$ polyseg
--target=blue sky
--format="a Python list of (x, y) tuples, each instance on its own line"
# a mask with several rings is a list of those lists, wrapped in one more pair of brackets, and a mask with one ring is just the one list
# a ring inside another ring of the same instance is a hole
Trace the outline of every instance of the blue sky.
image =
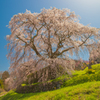
[[(59, 9), (66, 8), (70, 9), (71, 11), (75, 11), (75, 13), (81, 17), (80, 22), (81, 23), (85, 25), (90, 24), (90, 26), (100, 28), (100, 0), (0, 0), (0, 71), (8, 70), (8, 69), (10, 65), (10, 61), (8, 61), (6, 57), (7, 53), (7, 49), (6, 46), (7, 42), (6, 39), (6, 35), (12, 34), (10, 33), (10, 29), (5, 26), (8, 25), (8, 24), (10, 20), (12, 16), (19, 13), (23, 13), (27, 10), (26, 9), (31, 11), (32, 12), (38, 12), (38, 14), (41, 10), (41, 9), (45, 8), (47, 9), (51, 7), (55, 7)], [(84, 60), (88, 60), (89, 57), (87, 53), (85, 57), (84, 55)]]

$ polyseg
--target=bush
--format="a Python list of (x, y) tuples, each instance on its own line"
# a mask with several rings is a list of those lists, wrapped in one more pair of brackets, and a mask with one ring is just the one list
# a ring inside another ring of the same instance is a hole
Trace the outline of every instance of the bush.
[(94, 64), (96, 65), (92, 65), (92, 69), (97, 70), (95, 71), (99, 71), (100, 69), (100, 64)]
[(87, 69), (89, 70), (85, 73), (90, 74), (95, 74), (95, 70), (91, 69)]
[(83, 74), (85, 75), (80, 75), (73, 77), (69, 80), (63, 83), (63, 87), (68, 86), (74, 85), (87, 82), (96, 81), (100, 81), (100, 71), (98, 71), (98, 72), (94, 74), (93, 75), (94, 71), (95, 70), (92, 70), (87, 72), (91, 72), (93, 74), (87, 74), (89, 73)]

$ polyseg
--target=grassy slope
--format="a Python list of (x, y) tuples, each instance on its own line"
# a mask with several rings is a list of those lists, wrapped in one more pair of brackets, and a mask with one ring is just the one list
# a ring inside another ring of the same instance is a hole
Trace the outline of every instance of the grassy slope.
[[(0, 96), (0, 100), (100, 100), (100, 81), (92, 81), (94, 82), (89, 82), (81, 84), (78, 83), (77, 85), (65, 87), (57, 90), (45, 92), (37, 93), (33, 93), (19, 94), (13, 91), (8, 92), (7, 94), (1, 97)], [(88, 69), (87, 68), (83, 71), (75, 71), (74, 75), (78, 75), (79, 77), (80, 80), (82, 78), (80, 78), (81, 76), (80, 75), (84, 76), (84, 75)], [(98, 65), (93, 65), (92, 67), (96, 72), (96, 74), (99, 70), (100, 72), (100, 64), (96, 64)], [(88, 75), (91, 76), (91, 75), (92, 74)], [(77, 79), (76, 77), (76, 79), (75, 82)], [(94, 75), (96, 75), (95, 73)], [(66, 77), (65, 75), (64, 77)], [(62, 76), (61, 78), (63, 78)]]
[(100, 100), (100, 81), (96, 82), (95, 81), (93, 82), (89, 82), (82, 84), (74, 86), (67, 87), (52, 91), (37, 93), (31, 93), (23, 94), (19, 94), (15, 92), (11, 91), (5, 95), (0, 98), (0, 100)]

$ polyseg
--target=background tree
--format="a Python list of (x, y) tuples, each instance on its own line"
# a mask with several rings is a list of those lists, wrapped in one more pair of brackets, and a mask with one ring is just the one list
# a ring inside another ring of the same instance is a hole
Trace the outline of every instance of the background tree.
[(2, 76), (3, 72), (1, 70), (0, 72), (0, 79), (2, 79)]
[(2, 74), (2, 79), (3, 81), (9, 77), (9, 72), (8, 71), (4, 71)]
[(91, 64), (95, 64), (100, 63), (100, 44), (99, 42), (96, 46), (96, 48), (94, 47), (90, 53), (90, 58), (89, 59), (91, 63)]
[[(9, 23), (9, 28), (11, 28), (11, 35), (7, 35), (7, 40), (10, 42), (7, 44), (8, 50), (9, 52), (7, 57), (11, 60), (10, 72), (13, 73), (12, 76), (18, 72), (18, 69), (24, 68), (21, 66), (25, 66), (27, 70), (31, 61), (31, 63), (30, 67), (32, 64), (37, 68), (41, 67), (40, 65), (46, 66), (49, 65), (55, 66), (55, 64), (59, 64), (66, 68), (67, 70), (72, 68), (71, 66), (67, 66), (66, 58), (67, 59), (69, 58), (69, 54), (73, 55), (73, 53), (78, 54), (79, 51), (87, 48), (90, 51), (93, 45), (98, 42), (98, 41), (100, 37), (99, 36), (98, 29), (93, 27), (85, 26), (79, 23), (78, 17), (74, 12), (70, 12), (70, 10), (68, 9), (62, 9), (53, 8), (49, 9), (44, 9), (39, 13), (31, 13), (31, 12), (27, 10), (26, 13), (19, 13), (18, 15), (14, 15)], [(12, 78), (16, 78), (15, 76)], [(35, 60), (35, 64), (34, 62)]]
[(2, 76), (3, 72), (1, 70), (0, 73), (0, 92), (2, 92), (4, 87), (4, 84), (2, 80)]
[(8, 77), (9, 79), (9, 75), (10, 76), (8, 71), (4, 71), (2, 74), (2, 79), (3, 87), (6, 91), (8, 87), (8, 83), (5, 84), (5, 81)]

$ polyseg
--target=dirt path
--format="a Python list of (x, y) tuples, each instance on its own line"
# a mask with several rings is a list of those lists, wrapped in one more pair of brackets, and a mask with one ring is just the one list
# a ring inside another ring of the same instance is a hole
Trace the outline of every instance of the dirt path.
[(0, 95), (0, 97), (8, 93), (6, 92), (1, 92)]

